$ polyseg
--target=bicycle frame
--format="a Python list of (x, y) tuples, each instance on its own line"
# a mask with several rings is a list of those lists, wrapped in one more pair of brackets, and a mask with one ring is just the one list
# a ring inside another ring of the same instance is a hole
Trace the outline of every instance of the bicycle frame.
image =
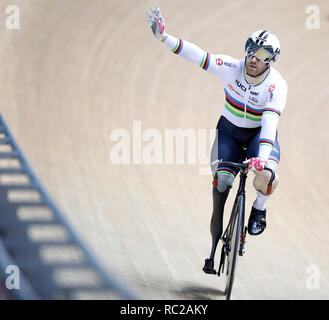
[[(240, 169), (240, 178), (239, 185), (229, 222), (222, 237), (223, 244), (218, 272), (218, 276), (224, 272), (225, 261), (227, 255), (227, 272), (226, 270), (227, 280), (225, 294), (228, 300), (230, 299), (234, 278), (238, 254), (242, 257), (245, 252), (244, 248), (247, 231), (247, 227), (245, 227), (245, 189), (246, 181), (249, 169), (248, 168), (248, 164), (234, 163), (233, 162), (221, 161), (220, 164), (233, 167)], [(270, 190), (275, 176), (273, 171), (269, 168), (266, 167), (265, 170), (269, 170), (271, 174), (270, 182), (268, 184), (268, 190)]]

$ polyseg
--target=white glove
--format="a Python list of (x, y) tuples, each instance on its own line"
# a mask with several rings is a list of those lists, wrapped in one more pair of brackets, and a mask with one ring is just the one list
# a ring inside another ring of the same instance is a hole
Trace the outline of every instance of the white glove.
[(148, 12), (146, 13), (147, 15), (146, 19), (150, 25), (152, 30), (154, 34), (157, 39), (163, 42), (167, 39), (168, 35), (165, 31), (165, 22), (161, 14), (161, 12), (159, 8), (153, 8), (151, 9), (152, 13)]

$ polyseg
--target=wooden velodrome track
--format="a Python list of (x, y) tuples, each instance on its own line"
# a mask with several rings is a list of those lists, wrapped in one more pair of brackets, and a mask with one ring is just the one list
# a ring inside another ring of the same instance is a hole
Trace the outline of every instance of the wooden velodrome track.
[[(168, 52), (167, 48), (155, 39), (145, 19), (145, 12), (155, 5), (161, 6), (169, 33), (195, 43), (209, 52), (226, 54), (242, 59), (245, 40), (251, 32), (264, 28), (277, 34), (281, 41), (282, 53), (275, 66), (288, 82), (289, 90), (287, 105), (279, 123), (279, 139), (281, 148), (280, 185), (268, 204), (268, 228), (262, 236), (247, 239), (246, 254), (239, 262), (232, 298), (237, 299), (329, 299), (328, 247), (329, 239), (328, 191), (329, 153), (328, 145), (329, 91), (327, 82), (329, 42), (329, 1), (315, 0), (311, 3), (320, 7), (320, 30), (310, 30), (305, 26), (307, 0), (273, 1), (242, 0), (238, 1), (164, 0), (151, 1), (79, 0), (15, 0), (20, 12), (20, 30), (7, 30), (5, 26), (5, 8), (13, 1), (3, 0), (0, 4), (0, 84), (1, 91), (0, 109), (35, 172), (74, 228), (90, 247), (101, 262), (143, 299), (223, 299), (224, 279), (202, 273), (203, 262), (210, 252), (211, 176), (200, 174), (200, 164), (145, 164), (114, 164), (110, 155), (115, 142), (111, 140), (111, 133), (120, 127), (131, 135), (131, 163), (133, 121), (141, 121), (142, 130), (155, 129), (164, 136), (165, 129), (204, 129), (208, 132), (215, 127), (223, 105), (223, 87), (219, 80), (196, 66)], [(256, 194), (249, 180), (247, 196), (248, 212)]]

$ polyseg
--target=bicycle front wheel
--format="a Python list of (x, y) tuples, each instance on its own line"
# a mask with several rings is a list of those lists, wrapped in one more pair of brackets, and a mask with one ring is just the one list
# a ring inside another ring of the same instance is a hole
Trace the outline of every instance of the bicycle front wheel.
[(230, 300), (233, 285), (237, 264), (240, 241), (243, 232), (242, 228), (242, 224), (244, 204), (243, 201), (244, 201), (243, 196), (239, 196), (233, 208), (232, 213), (232, 217), (230, 226), (229, 231), (229, 241), (227, 263), (227, 275), (225, 293), (227, 300)]

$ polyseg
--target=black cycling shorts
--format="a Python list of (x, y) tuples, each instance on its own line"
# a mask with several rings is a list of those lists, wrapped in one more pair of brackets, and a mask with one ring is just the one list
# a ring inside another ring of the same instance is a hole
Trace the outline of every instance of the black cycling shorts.
[[(212, 157), (211, 161), (214, 161), (216, 156), (218, 160), (237, 162), (241, 162), (244, 161), (243, 156), (243, 147), (247, 147), (246, 154), (246, 159), (258, 156), (260, 132), (261, 132), (261, 126), (256, 128), (242, 128), (234, 125), (223, 116), (221, 116), (216, 127), (217, 131), (216, 137), (212, 151)], [(280, 160), (280, 149), (277, 137), (277, 135), (269, 159), (278, 163)], [(223, 173), (229, 174), (235, 177), (238, 172), (238, 169), (230, 168), (223, 166), (219, 166), (217, 170), (218, 174)]]

